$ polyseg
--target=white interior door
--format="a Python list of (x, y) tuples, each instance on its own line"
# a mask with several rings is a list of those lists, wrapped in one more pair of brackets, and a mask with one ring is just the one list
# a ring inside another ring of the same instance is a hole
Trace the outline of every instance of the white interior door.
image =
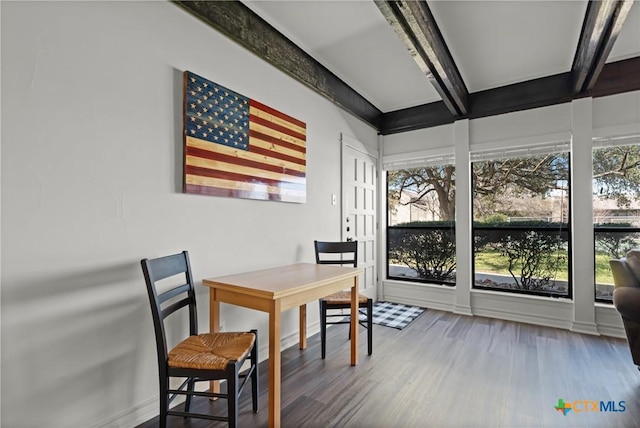
[(365, 274), (360, 280), (360, 288), (365, 295), (375, 299), (376, 295), (377, 273), (376, 261), (377, 243), (377, 227), (376, 204), (378, 151), (364, 145), (358, 141), (342, 134), (341, 138), (342, 144), (342, 240), (358, 240), (358, 267), (365, 268)]

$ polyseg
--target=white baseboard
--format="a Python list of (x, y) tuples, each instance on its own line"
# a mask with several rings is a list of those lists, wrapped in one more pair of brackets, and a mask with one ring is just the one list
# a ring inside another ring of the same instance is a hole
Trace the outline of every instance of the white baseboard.
[(91, 426), (91, 428), (128, 428), (136, 426), (155, 417), (159, 414), (159, 397), (157, 395), (139, 404), (128, 410), (122, 412)]
[(574, 321), (570, 329), (571, 331), (583, 334), (600, 335), (598, 328), (598, 326), (594, 323), (582, 322)]
[(611, 305), (596, 304), (596, 323), (587, 325), (573, 323), (573, 316), (574, 304), (571, 300), (522, 295), (481, 290), (471, 290), (471, 303), (469, 307), (456, 305), (456, 289), (451, 287), (401, 281), (384, 281), (382, 298), (387, 301), (428, 308), (466, 315), (474, 315), (563, 329), (587, 334), (604, 335), (619, 338), (625, 338), (625, 332), (618, 313)]
[(385, 281), (383, 287), (384, 292), (381, 297), (382, 300), (391, 302), (440, 310), (449, 312), (453, 312), (455, 307), (455, 288), (431, 285), (429, 284), (413, 283), (398, 281)]
[(460, 305), (456, 304), (453, 311), (456, 314), (464, 315), (468, 316), (472, 316), (473, 314), (471, 306), (465, 305)]
[(596, 320), (599, 332), (602, 335), (624, 339), (626, 339), (626, 335), (620, 315), (614, 307), (610, 305), (600, 304), (596, 304), (595, 310)]

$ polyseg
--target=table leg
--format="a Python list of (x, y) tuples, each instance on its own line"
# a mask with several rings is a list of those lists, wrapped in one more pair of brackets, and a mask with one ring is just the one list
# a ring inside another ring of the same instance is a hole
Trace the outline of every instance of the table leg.
[(306, 323), (307, 307), (305, 303), (299, 307), (299, 333), (300, 337), (299, 344), (299, 349), (304, 350), (307, 346)]
[[(216, 300), (215, 291), (217, 291), (213, 288), (210, 288), (210, 300), (209, 304), (210, 316), (209, 330), (211, 333), (215, 333), (219, 332), (220, 320), (220, 302)], [(220, 393), (220, 386), (219, 381), (210, 381), (210, 391), (214, 393)]]
[(269, 318), (269, 412), (269, 428), (276, 428), (280, 427), (281, 404), (281, 304), (280, 300), (275, 300), (270, 303)]
[(353, 366), (357, 365), (358, 361), (358, 339), (359, 301), (359, 293), (358, 276), (354, 276), (354, 283), (351, 289), (351, 315), (350, 319), (351, 337), (351, 365)]

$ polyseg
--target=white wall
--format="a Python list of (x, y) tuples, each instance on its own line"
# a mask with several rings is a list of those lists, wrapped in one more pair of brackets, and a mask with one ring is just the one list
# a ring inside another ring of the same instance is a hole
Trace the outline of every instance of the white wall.
[[(2, 427), (57, 427), (132, 426), (157, 414), (157, 369), (152, 325), (139, 260), (189, 249), (196, 279), (292, 263), (314, 261), (312, 240), (340, 238), (340, 206), (331, 206), (331, 194), (340, 194), (340, 132), (377, 148), (377, 132), (243, 49), (172, 4), (162, 2), (2, 2), (2, 233)], [(307, 122), (307, 204), (292, 204), (181, 194), (182, 154), (182, 70), (189, 70)], [(267, 356), (267, 320), (264, 314), (222, 304), (222, 316), (228, 330), (259, 327), (262, 355)], [(283, 316), (283, 337), (288, 345), (295, 341), (298, 311), (290, 311)], [(200, 326), (208, 328), (207, 290), (198, 286)], [(308, 317), (312, 328), (317, 322), (317, 312), (311, 304)]]
[(571, 129), (571, 103), (515, 112), (497, 116), (491, 116), (470, 121), (470, 140), (471, 150), (475, 150), (489, 146), (496, 142), (513, 145), (513, 140), (535, 138), (564, 133), (568, 134)]
[[(458, 271), (456, 289), (441, 286), (384, 280), (378, 295), (383, 299), (445, 310), (563, 328), (586, 333), (625, 337), (619, 315), (612, 306), (594, 303), (592, 239), (586, 234), (576, 232), (591, 227), (591, 204), (591, 162), (574, 164), (573, 205), (582, 209), (580, 224), (573, 233), (574, 263), (574, 300), (545, 298), (471, 289), (471, 256), (465, 252), (462, 257), (458, 254)], [(571, 103), (483, 118), (469, 121), (467, 152), (459, 148), (466, 147), (467, 141), (453, 131), (458, 124), (462, 131), (465, 120), (455, 124), (383, 137), (383, 164), (390, 160), (419, 158), (430, 152), (442, 152), (447, 146), (459, 156), (468, 156), (469, 151), (483, 150), (573, 139), (574, 162), (590, 158), (591, 146), (585, 147), (591, 141), (591, 137), (607, 137), (640, 133), (640, 91), (601, 98), (577, 100)], [(470, 197), (458, 197), (456, 211), (458, 220), (470, 218)], [(464, 174), (462, 180), (457, 180), (457, 196), (464, 192), (470, 194), (470, 181)], [(467, 249), (471, 246), (468, 233), (457, 233), (457, 245)], [(469, 164), (464, 160), (456, 166)]]
[(594, 131), (599, 134), (605, 131), (618, 135), (622, 132), (627, 133), (636, 133), (640, 132), (640, 92), (632, 92), (594, 99), (593, 106), (593, 123)]

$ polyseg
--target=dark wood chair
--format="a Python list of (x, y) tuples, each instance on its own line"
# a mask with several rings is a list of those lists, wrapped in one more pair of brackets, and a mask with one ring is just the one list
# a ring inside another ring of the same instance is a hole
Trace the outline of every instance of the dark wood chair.
[[(327, 311), (338, 309), (343, 310), (351, 308), (351, 291), (342, 291), (325, 297), (319, 300), (320, 310), (321, 336), (321, 353), (323, 360), (326, 355), (326, 327), (330, 324), (349, 324), (350, 320), (345, 320), (346, 313), (332, 313)], [(350, 265), (357, 268), (358, 252), (358, 241), (332, 242), (318, 241), (314, 241), (316, 259), (316, 263), (321, 264), (327, 264)], [(362, 295), (359, 295), (359, 312), (367, 317), (363, 322), (358, 315), (358, 322), (367, 329), (368, 356), (372, 354), (373, 318), (373, 300)]]
[[(258, 356), (257, 331), (245, 332), (227, 332), (198, 334), (195, 291), (187, 250), (181, 253), (154, 259), (142, 259), (141, 264), (145, 279), (154, 322), (159, 374), (160, 404), (160, 427), (166, 427), (168, 415), (223, 421), (228, 421), (229, 427), (236, 427), (238, 418), (238, 399), (248, 379), (251, 379), (253, 406), (253, 412), (258, 412)], [(185, 313), (188, 308), (189, 336), (169, 350), (165, 330), (165, 319), (170, 315), (177, 312)], [(201, 396), (227, 399), (227, 416), (218, 416), (191, 412), (192, 396)], [(195, 391), (195, 381), (226, 380), (227, 394)], [(170, 410), (171, 401), (179, 395), (186, 395), (184, 411)], [(169, 382), (171, 377), (186, 378), (180, 387), (172, 389)], [(250, 366), (243, 373), (239, 372), (245, 360), (250, 360)]]

